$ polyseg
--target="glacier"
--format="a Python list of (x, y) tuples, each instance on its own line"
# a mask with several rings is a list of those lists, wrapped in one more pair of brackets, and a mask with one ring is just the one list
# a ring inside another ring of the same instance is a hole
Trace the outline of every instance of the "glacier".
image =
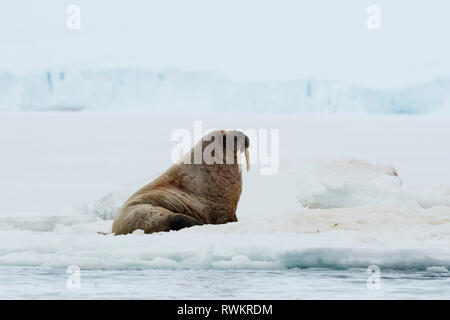
[(0, 111), (45, 111), (49, 110), (64, 111), (139, 111), (161, 113), (243, 113), (288, 114), (414, 114), (448, 113), (450, 109), (450, 78), (444, 77), (404, 88), (396, 89), (374, 89), (343, 81), (311, 79), (284, 81), (268, 81), (250, 82), (234, 81), (208, 71), (183, 71), (178, 69), (159, 71), (147, 69), (130, 68), (126, 69), (83, 70), (71, 69), (33, 71), (17, 74), (6, 71), (0, 71)]

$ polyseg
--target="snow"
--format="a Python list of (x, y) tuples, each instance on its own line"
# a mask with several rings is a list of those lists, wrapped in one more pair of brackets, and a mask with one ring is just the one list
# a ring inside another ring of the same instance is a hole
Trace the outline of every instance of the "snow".
[(185, 71), (175, 69), (156, 71), (138, 68), (118, 69), (53, 69), (16, 74), (4, 71), (0, 72), (0, 110), (40, 111), (45, 110), (137, 111), (168, 113), (200, 113), (209, 112), (236, 113), (315, 114), (325, 113), (338, 114), (415, 114), (448, 113), (450, 106), (450, 78), (443, 77), (427, 82), (422, 82), (400, 89), (372, 89), (344, 81), (333, 81), (313, 79), (282, 81), (236, 82), (211, 72)]
[(86, 269), (283, 269), (296, 267), (363, 268), (373, 264), (392, 269), (418, 269), (441, 273), (450, 268), (450, 187), (446, 186), (450, 178), (448, 151), (443, 149), (449, 133), (448, 119), (441, 117), (221, 117), (205, 119), (205, 127), (231, 127), (280, 128), (280, 146), (281, 166), (278, 174), (270, 176), (260, 175), (257, 164), (249, 173), (243, 172), (243, 191), (237, 213), (240, 222), (221, 225), (197, 226), (179, 231), (146, 235), (139, 230), (127, 236), (102, 235), (97, 232), (110, 232), (113, 217), (125, 199), (139, 187), (148, 182), (168, 166), (171, 146), (170, 133), (176, 128), (192, 126), (192, 117), (173, 117), (142, 114), (54, 113), (4, 113), (0, 118), (0, 138), (3, 155), (0, 160), (2, 207), (0, 211), (0, 266), (31, 266), (63, 268), (74, 264)]

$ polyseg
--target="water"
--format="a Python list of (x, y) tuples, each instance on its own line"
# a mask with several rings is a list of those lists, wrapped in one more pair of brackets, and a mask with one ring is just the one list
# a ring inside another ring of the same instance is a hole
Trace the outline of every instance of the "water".
[(7, 299), (450, 299), (450, 273), (443, 273), (423, 271), (405, 271), (381, 270), (380, 289), (368, 289), (367, 284), (367, 276), (366, 269), (350, 269), (346, 270), (316, 269), (258, 270), (113, 270), (81, 270), (81, 289), (68, 289), (66, 283), (69, 276), (64, 269), (56, 269), (12, 267), (1, 267), (0, 272), (0, 299)]

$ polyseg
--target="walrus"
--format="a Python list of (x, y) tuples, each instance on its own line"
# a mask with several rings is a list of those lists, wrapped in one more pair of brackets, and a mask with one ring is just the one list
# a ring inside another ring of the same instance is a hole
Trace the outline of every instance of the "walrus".
[(165, 231), (178, 230), (196, 225), (211, 224), (221, 224), (237, 221), (236, 211), (242, 188), (242, 172), (240, 159), (241, 153), (245, 154), (247, 167), (249, 171), (249, 139), (244, 133), (234, 130), (215, 130), (205, 136), (187, 153), (176, 163), (154, 180), (134, 193), (123, 205), (114, 219), (112, 231), (115, 235), (129, 234), (138, 229), (143, 230), (146, 234)]

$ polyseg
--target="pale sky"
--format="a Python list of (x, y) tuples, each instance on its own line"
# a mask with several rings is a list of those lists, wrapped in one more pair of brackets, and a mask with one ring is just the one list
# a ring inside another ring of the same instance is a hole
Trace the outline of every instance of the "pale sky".
[[(450, 76), (450, 1), (446, 0), (307, 0), (124, 0), (120, 1), (102, 0), (13, 0), (0, 3), (0, 68), (15, 71), (27, 71), (34, 69), (77, 67), (143, 67), (155, 69), (178, 68), (186, 70), (207, 70), (238, 80), (284, 80), (310, 78), (350, 81), (374, 87), (394, 87), (428, 80), (441, 76)], [(71, 3), (81, 7), (81, 30), (70, 32), (66, 26), (66, 9)], [(377, 4), (381, 9), (381, 31), (371, 31), (366, 26), (367, 6)]]

